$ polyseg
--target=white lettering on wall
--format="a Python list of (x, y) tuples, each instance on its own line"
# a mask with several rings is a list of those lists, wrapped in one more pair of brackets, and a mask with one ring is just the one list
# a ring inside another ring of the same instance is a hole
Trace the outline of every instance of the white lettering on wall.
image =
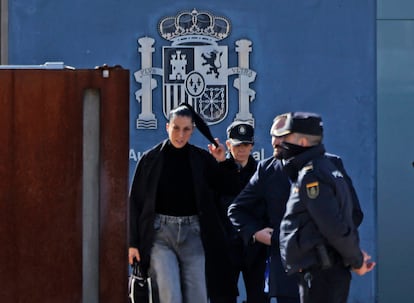
[[(139, 151), (135, 151), (134, 149), (130, 149), (129, 152), (129, 160), (136, 162), (141, 158), (143, 152)], [(264, 159), (265, 159), (264, 147), (259, 150), (255, 151), (252, 152), (252, 156), (253, 156), (255, 160), (260, 161)]]
[(264, 150), (262, 147), (259, 151), (253, 151), (252, 154), (253, 158), (257, 161), (261, 161), (261, 160), (265, 159)]
[(134, 149), (130, 149), (129, 154), (129, 160), (132, 160), (136, 162), (141, 158), (141, 155), (142, 153), (138, 151), (137, 153)]

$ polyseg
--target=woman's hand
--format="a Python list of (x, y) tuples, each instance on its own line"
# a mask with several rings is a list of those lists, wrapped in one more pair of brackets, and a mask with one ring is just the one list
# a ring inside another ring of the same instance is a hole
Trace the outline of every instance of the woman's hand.
[(132, 266), (134, 258), (136, 258), (138, 262), (139, 260), (140, 262), (140, 254), (138, 249), (133, 247), (130, 247), (128, 251), (128, 258), (129, 264), (131, 264)]
[(212, 155), (218, 162), (222, 162), (226, 160), (226, 150), (223, 144), (220, 143), (218, 138), (215, 138), (215, 140), (218, 145), (218, 147), (217, 147), (213, 144), (208, 144), (208, 149), (209, 151)]

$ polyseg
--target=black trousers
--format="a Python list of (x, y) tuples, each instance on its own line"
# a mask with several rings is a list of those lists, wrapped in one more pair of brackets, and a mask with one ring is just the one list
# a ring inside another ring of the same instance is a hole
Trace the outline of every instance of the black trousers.
[[(232, 257), (232, 261), (227, 268), (223, 269), (230, 272), (232, 279), (226, 281), (224, 286), (230, 289), (237, 288), (239, 277), (241, 272), (245, 287), (247, 299), (245, 303), (268, 303), (269, 301), (268, 295), (264, 291), (264, 276), (266, 264), (266, 255), (255, 257), (251, 265), (246, 267), (248, 256), (241, 240), (234, 242), (230, 250)], [(210, 297), (210, 303), (237, 303), (237, 295), (233, 296), (219, 296)]]
[(297, 274), (299, 281), (298, 281), (301, 303), (346, 303), (348, 296), (350, 287), (351, 275), (350, 271), (341, 264), (337, 264), (328, 269), (318, 269), (308, 270)]

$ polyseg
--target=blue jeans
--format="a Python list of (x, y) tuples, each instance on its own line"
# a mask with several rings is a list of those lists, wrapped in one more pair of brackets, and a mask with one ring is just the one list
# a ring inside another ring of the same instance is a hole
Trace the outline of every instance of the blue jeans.
[(149, 273), (153, 281), (156, 281), (156, 286), (160, 303), (207, 303), (207, 294), (205, 272), (205, 262), (204, 251), (200, 235), (200, 228), (199, 221), (197, 216), (176, 217), (157, 214), (154, 222), (155, 232), (154, 242), (151, 253)]

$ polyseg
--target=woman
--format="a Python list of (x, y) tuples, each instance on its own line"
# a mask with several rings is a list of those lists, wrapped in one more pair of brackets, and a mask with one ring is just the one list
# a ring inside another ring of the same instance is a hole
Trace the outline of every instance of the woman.
[(216, 147), (209, 145), (210, 154), (206, 151), (188, 143), (194, 130), (194, 113), (188, 105), (182, 105), (171, 111), (166, 127), (168, 138), (144, 153), (137, 165), (130, 193), (130, 237), (129, 260), (131, 265), (134, 258), (139, 260), (157, 286), (160, 303), (187, 303), (194, 302), (207, 303), (206, 274), (209, 285), (215, 281), (205, 270), (205, 262), (220, 262), (220, 253), (224, 251), (225, 243), (223, 229), (220, 224), (214, 202), (216, 192), (235, 194), (239, 189), (235, 171), (229, 169), (219, 163), (215, 159), (225, 160), (225, 151), (222, 145)]

